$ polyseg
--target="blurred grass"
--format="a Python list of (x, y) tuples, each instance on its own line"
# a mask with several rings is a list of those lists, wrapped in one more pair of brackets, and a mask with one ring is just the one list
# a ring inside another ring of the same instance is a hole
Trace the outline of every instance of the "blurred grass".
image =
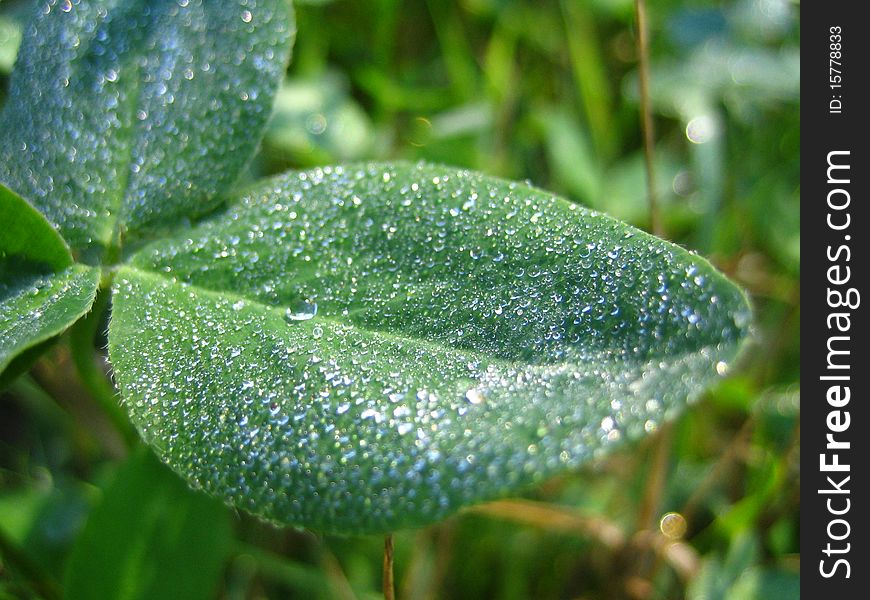
[[(398, 598), (769, 599), (797, 597), (799, 554), (799, 324), (800, 232), (799, 209), (799, 28), (797, 4), (782, 0), (665, 0), (649, 4), (658, 188), (666, 236), (708, 256), (749, 291), (756, 310), (756, 336), (742, 363), (717, 389), (660, 435), (530, 492), (523, 499), (476, 507), (431, 528), (396, 535), (396, 577)], [(643, 227), (648, 221), (637, 99), (636, 57), (631, 0), (428, 0), (422, 3), (393, 0), (297, 1), (299, 34), (294, 59), (267, 137), (248, 177), (317, 164), (374, 158), (426, 159), (524, 180)], [(136, 540), (99, 524), (116, 499), (118, 478), (165, 476), (129, 458), (112, 423), (78, 380), (64, 340), (30, 374), (2, 392), (0, 424), (0, 598), (53, 597), (66, 581), (82, 581), (69, 571), (93, 543), (117, 548), (116, 559)], [(382, 539), (325, 537), (271, 527), (227, 510), (233, 529), (222, 537), (223, 566), (206, 598), (379, 598)], [(127, 598), (139, 597), (155, 582), (144, 575), (164, 558), (153, 555), (170, 546), (197, 582), (196, 536), (186, 535), (169, 545), (149, 542), (152, 552), (122, 573)], [(0, 90), (5, 90), (18, 36), (21, 2), (0, 2)], [(670, 539), (658, 528), (658, 518), (672, 510), (686, 518), (686, 533)], [(94, 574), (112, 567), (93, 558)]]

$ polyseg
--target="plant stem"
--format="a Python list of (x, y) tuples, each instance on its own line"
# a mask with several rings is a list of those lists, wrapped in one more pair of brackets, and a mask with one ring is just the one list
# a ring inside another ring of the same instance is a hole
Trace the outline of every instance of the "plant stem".
[(393, 571), (393, 535), (389, 534), (385, 537), (384, 548), (383, 571), (383, 592), (385, 600), (395, 600), (394, 574)]
[(654, 528), (657, 514), (659, 510), (667, 474), (671, 448), (673, 443), (673, 427), (672, 423), (666, 423), (660, 428), (658, 437), (654, 442), (652, 464), (649, 469), (641, 504), (639, 508), (636, 526), (636, 530), (650, 529)]
[(619, 526), (601, 517), (586, 515), (575, 509), (571, 509), (531, 500), (500, 500), (471, 507), (467, 512), (485, 515), (491, 518), (495, 518), (564, 533), (573, 533), (596, 540), (609, 549), (617, 549), (625, 545), (627, 540), (625, 534)]
[(94, 340), (108, 304), (109, 294), (107, 286), (100, 288), (91, 311), (71, 328), (69, 340), (71, 356), (82, 383), (120, 434), (129, 447), (136, 441), (136, 435), (125, 413), (118, 402), (116, 391), (109, 381), (104, 371), (97, 362), (97, 358), (93, 346)]
[(644, 154), (647, 178), (648, 196), (651, 229), (654, 234), (660, 236), (664, 236), (655, 184), (654, 155), (654, 130), (649, 89), (650, 76), (649, 71), (649, 50), (648, 27), (646, 9), (646, 0), (635, 0), (635, 10), (638, 33), (637, 38), (639, 61), (639, 80), (642, 129), (644, 141)]

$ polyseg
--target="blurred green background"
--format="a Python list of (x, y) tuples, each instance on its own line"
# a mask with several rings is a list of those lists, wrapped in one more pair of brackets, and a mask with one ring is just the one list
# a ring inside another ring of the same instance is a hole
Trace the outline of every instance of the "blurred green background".
[[(740, 366), (680, 419), (643, 442), (527, 493), (525, 498), (476, 507), (430, 528), (396, 533), (396, 583), (399, 598), (594, 599), (790, 599), (799, 597), (799, 319), (800, 237), (799, 204), (799, 4), (782, 0), (663, 0), (649, 4), (657, 188), (666, 237), (703, 254), (749, 291), (756, 310), (755, 337)], [(309, 0), (297, 3), (298, 34), (294, 57), (261, 152), (246, 177), (341, 161), (394, 158), (443, 162), (532, 183), (645, 228), (649, 224), (637, 88), (637, 54), (632, 0)], [(0, 598), (130, 598), (143, 599), (380, 598), (382, 538), (342, 538), (271, 527), (191, 492), (139, 447), (130, 450), (80, 382), (63, 339), (32, 370), (0, 393)], [(20, 34), (23, 2), (0, 2), (0, 103), (4, 97)], [(100, 339), (93, 353), (101, 361)]]

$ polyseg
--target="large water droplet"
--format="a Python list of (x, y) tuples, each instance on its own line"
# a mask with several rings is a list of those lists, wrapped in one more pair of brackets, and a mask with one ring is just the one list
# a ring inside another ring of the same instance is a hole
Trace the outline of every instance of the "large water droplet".
[(484, 403), (484, 396), (479, 390), (471, 389), (466, 392), (465, 397), (471, 404), (478, 405)]
[(285, 319), (289, 321), (306, 321), (312, 319), (317, 313), (318, 308), (317, 303), (300, 300), (293, 303), (285, 310)]

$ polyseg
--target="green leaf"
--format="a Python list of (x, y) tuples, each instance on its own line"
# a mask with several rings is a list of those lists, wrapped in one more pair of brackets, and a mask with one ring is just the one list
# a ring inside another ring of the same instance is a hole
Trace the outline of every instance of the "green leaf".
[(800, 597), (800, 573), (774, 569), (767, 569), (756, 566), (751, 566), (744, 571), (727, 593), (726, 600), (788, 600)]
[(686, 591), (686, 597), (690, 600), (784, 600), (800, 597), (800, 577), (798, 572), (790, 572), (785, 570), (766, 568), (759, 565), (760, 543), (756, 535), (750, 531), (732, 537), (730, 547), (724, 561), (714, 554), (705, 558), (697, 575), (689, 584)]
[(274, 158), (292, 157), (294, 161), (315, 165), (331, 161), (346, 161), (360, 158), (370, 151), (375, 137), (375, 131), (365, 112), (350, 96), (347, 83), (336, 73), (327, 73), (322, 77), (315, 79), (296, 78), (285, 81), (277, 93), (274, 113), (269, 123), (264, 140), (265, 154)]
[(178, 237), (143, 248), (117, 274), (108, 346), (116, 377), (134, 424), (165, 461), (194, 484), (268, 520), (338, 532), (376, 532), (433, 522), (468, 504), (507, 495), (577, 465), (621, 441), (651, 431), (695, 397), (733, 361), (750, 319), (745, 296), (703, 259), (645, 233), (531, 187), (444, 167), (372, 164), (286, 174), (253, 187), (228, 212)]
[(72, 264), (72, 257), (65, 242), (40, 213), (19, 196), (0, 183), (0, 223), (4, 224), (3, 236), (0, 240), (0, 258), (5, 259), (12, 257), (34, 263), (39, 263), (51, 269), (62, 269)]
[(0, 242), (0, 373), (20, 353), (60, 333), (88, 311), (93, 301), (100, 278), (100, 270), (90, 267), (72, 264), (72, 258), (64, 242), (43, 216), (15, 193), (0, 184), (0, 222), (5, 227)]
[(155, 0), (51, 0), (34, 4), (34, 17), (25, 34), (10, 84), (9, 98), (0, 119), (0, 179), (27, 197), (54, 224), (75, 249), (117, 243), (124, 233), (168, 225), (211, 209), (235, 179), (256, 148), (270, 111), (274, 93), (286, 67), (293, 30), (292, 12), (287, 0), (233, 0), (228, 2)]
[(114, 481), (106, 490), (102, 502), (92, 513), (70, 556), (65, 585), (66, 597), (87, 600), (179, 599), (190, 600), (213, 598), (216, 584), (231, 541), (231, 525), (226, 509), (212, 499), (192, 492), (148, 451), (138, 451), (119, 471)]
[[(17, 354), (64, 331), (91, 308), (100, 279), (100, 271), (92, 267), (80, 265), (74, 265), (58, 273), (41, 273), (33, 271), (20, 271), (16, 273), (4, 273), (0, 280), (0, 370), (1, 372)], [(0, 260), (0, 271), (5, 265)]]

